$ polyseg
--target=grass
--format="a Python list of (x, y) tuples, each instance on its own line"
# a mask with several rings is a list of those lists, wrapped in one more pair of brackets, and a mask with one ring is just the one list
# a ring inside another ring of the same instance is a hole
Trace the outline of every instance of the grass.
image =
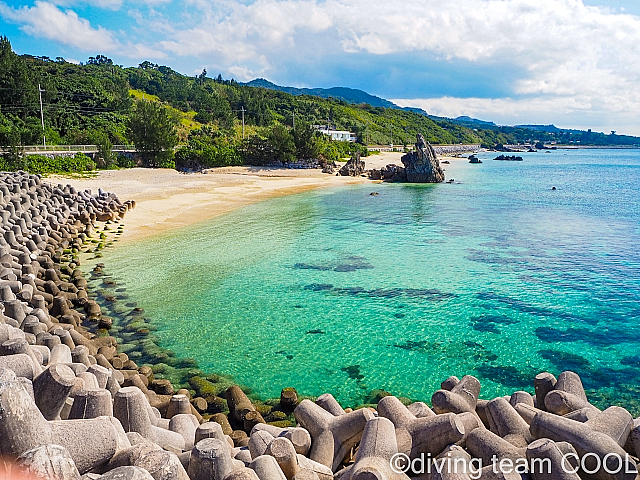
[(204, 125), (193, 118), (198, 114), (194, 111), (184, 112), (169, 105), (161, 101), (157, 96), (148, 94), (140, 90), (130, 89), (129, 92), (130, 96), (137, 99), (143, 99), (163, 103), (176, 117), (180, 121), (177, 130), (179, 141), (186, 141), (191, 131), (199, 129)]

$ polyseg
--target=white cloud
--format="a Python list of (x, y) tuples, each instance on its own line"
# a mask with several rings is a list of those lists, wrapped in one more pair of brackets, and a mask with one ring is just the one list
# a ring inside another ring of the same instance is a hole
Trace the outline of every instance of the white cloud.
[(552, 124), (565, 128), (593, 129), (607, 133), (611, 130), (616, 130), (618, 134), (638, 135), (640, 131), (640, 119), (632, 105), (622, 110), (614, 110), (602, 103), (576, 97), (567, 96), (550, 98), (542, 97), (518, 99), (506, 98), (493, 99), (479, 98), (465, 98), (445, 97), (425, 99), (394, 99), (393, 102), (400, 106), (409, 106), (422, 108), (431, 115), (453, 118), (464, 115), (505, 125), (530, 124)]
[(50, 2), (58, 6), (73, 6), (77, 5), (88, 6), (94, 6), (103, 9), (113, 10), (117, 10), (123, 5), (123, 0), (92, 0), (88, 1), (66, 0), (53, 0)]
[[(295, 57), (315, 47), (319, 51), (334, 49), (332, 54), (361, 53), (388, 55), (424, 52), (443, 60), (460, 60), (478, 64), (510, 64), (522, 75), (511, 87), (511, 96), (530, 111), (542, 112), (550, 105), (565, 104), (575, 112), (590, 111), (617, 113), (622, 118), (634, 111), (640, 112), (640, 17), (616, 12), (608, 8), (587, 6), (580, 0), (405, 0), (401, 3), (381, 0), (258, 0), (247, 5), (224, 0), (190, 0), (189, 5), (198, 11), (201, 19), (185, 30), (178, 30), (171, 39), (160, 43), (160, 47), (175, 54), (215, 57), (217, 62), (232, 65), (235, 71), (276, 72), (283, 55)], [(323, 42), (313, 46), (305, 45), (306, 40), (320, 37)], [(476, 103), (485, 107), (498, 105), (497, 101)]]
[(191, 0), (190, 4), (199, 10), (200, 21), (160, 44), (162, 48), (177, 54), (203, 56), (214, 54), (262, 65), (277, 64), (277, 58), (268, 58), (270, 52), (302, 47), (309, 34), (323, 33), (327, 42), (316, 46), (319, 51), (329, 44), (341, 45), (343, 51), (390, 54), (425, 51), (444, 59), (459, 59), (471, 62), (504, 61), (529, 72), (528, 77), (514, 86), (514, 94), (596, 94), (604, 88), (631, 89), (640, 80), (640, 17), (612, 13), (610, 9), (585, 6), (581, 0), (460, 0), (443, 2), (439, 0), (405, 0), (401, 4), (380, 0), (261, 0), (247, 5), (219, 0)]
[(93, 27), (88, 20), (80, 17), (72, 10), (62, 10), (55, 5), (45, 1), (38, 1), (31, 7), (11, 8), (0, 0), (0, 15), (11, 22), (19, 24), (21, 29), (27, 33), (36, 37), (44, 38), (88, 52), (105, 54), (124, 53), (130, 58), (164, 58), (165, 54), (153, 48), (130, 42), (123, 44), (117, 40), (115, 33), (102, 27)]
[(23, 7), (16, 9), (7, 6), (4, 2), (0, 2), (0, 14), (10, 20), (21, 25), (21, 29), (31, 35), (56, 41), (63, 44), (91, 51), (112, 51), (116, 49), (117, 43), (111, 32), (101, 27), (96, 28), (92, 27), (89, 21), (80, 17), (72, 10), (63, 11), (50, 3), (37, 0), (33, 7)]
[[(388, 58), (416, 54), (416, 68), (421, 70), (420, 57), (468, 63), (470, 78), (474, 75), (473, 66), (511, 65), (518, 76), (509, 87), (509, 99), (473, 101), (474, 111), (486, 117), (493, 112), (507, 111), (512, 107), (540, 118), (555, 104), (577, 116), (590, 111), (633, 126), (640, 122), (640, 95), (640, 17), (603, 7), (585, 6), (582, 0), (407, 0), (396, 2), (383, 0), (189, 0), (156, 9), (128, 10), (137, 23), (123, 35), (91, 24), (71, 10), (62, 10), (49, 3), (79, 5), (79, 0), (38, 0), (33, 7), (10, 8), (0, 0), (0, 15), (21, 25), (27, 33), (93, 52), (117, 52), (130, 58), (198, 57), (198, 64), (216, 65), (243, 80), (255, 74), (276, 78), (281, 66), (298, 62), (322, 70), (324, 61), (347, 54), (357, 59), (359, 54), (380, 55), (379, 74)], [(106, 8), (140, 8), (130, 0), (88, 0), (91, 4)], [(119, 38), (156, 38), (154, 47)], [(142, 0), (145, 5), (158, 5), (169, 0)], [(465, 103), (447, 99), (454, 110)], [(431, 99), (428, 104), (438, 106), (444, 99)]]
[[(59, 6), (94, 6), (103, 9), (118, 11), (124, 3), (124, 0), (91, 0), (87, 1), (77, 0), (51, 0), (52, 3)], [(172, 0), (136, 0), (135, 4), (144, 4), (152, 6), (169, 3)]]

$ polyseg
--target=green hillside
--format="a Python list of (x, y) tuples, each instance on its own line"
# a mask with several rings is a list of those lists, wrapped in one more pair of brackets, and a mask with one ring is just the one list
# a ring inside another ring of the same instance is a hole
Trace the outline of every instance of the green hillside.
[[(431, 118), (420, 113), (393, 108), (375, 107), (365, 103), (351, 104), (341, 100), (310, 95), (294, 95), (276, 90), (245, 85), (221, 77), (209, 78), (206, 73), (193, 77), (183, 75), (168, 67), (145, 62), (136, 67), (124, 68), (99, 55), (80, 65), (70, 63), (59, 57), (55, 59), (15, 54), (7, 37), (0, 37), (0, 146), (41, 144), (43, 135), (40, 116), (39, 85), (42, 90), (43, 114), (47, 144), (130, 144), (135, 140), (130, 128), (132, 116), (141, 100), (161, 103), (167, 109), (166, 118), (177, 125), (177, 142), (188, 142), (194, 131), (209, 144), (223, 144), (242, 153), (249, 147), (242, 137), (242, 119), (244, 114), (244, 137), (267, 142), (268, 148), (276, 148), (271, 140), (294, 141), (291, 130), (295, 119), (297, 125), (327, 125), (356, 133), (360, 144), (412, 144), (417, 133), (422, 133), (429, 142), (436, 144), (479, 143), (487, 145), (514, 143), (533, 140), (567, 142), (581, 140), (581, 144), (601, 145), (606, 144), (627, 145), (640, 144), (640, 138), (584, 132), (580, 134), (562, 130), (549, 132), (517, 127), (463, 125), (450, 119)], [(320, 151), (328, 151), (325, 144)]]

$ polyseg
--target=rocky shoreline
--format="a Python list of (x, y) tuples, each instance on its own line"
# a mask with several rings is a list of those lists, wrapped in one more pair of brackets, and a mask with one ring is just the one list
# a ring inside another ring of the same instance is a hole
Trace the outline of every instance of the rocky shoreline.
[[(80, 253), (89, 252), (99, 258), (101, 248), (122, 231), (121, 221), (136, 202), (123, 202), (108, 192), (77, 191), (71, 186), (46, 184), (40, 177), (19, 172), (0, 174), (0, 202), (2, 209), (0, 252), (0, 448), (6, 472), (27, 471), (34, 478), (73, 479), (216, 479), (302, 480), (307, 479), (419, 479), (556, 480), (634, 480), (640, 447), (640, 421), (620, 406), (602, 411), (589, 403), (578, 375), (567, 370), (557, 377), (545, 371), (532, 379), (532, 394), (522, 391), (488, 401), (480, 399), (480, 382), (473, 376), (447, 378), (431, 398), (431, 405), (395, 397), (384, 391), (372, 391), (367, 404), (353, 410), (342, 408), (329, 392), (316, 398), (300, 396), (293, 388), (283, 388), (280, 398), (259, 402), (228, 377), (203, 373), (192, 359), (181, 359), (159, 346), (143, 310), (127, 298), (126, 293), (98, 264), (86, 277), (80, 269)], [(534, 459), (549, 463), (550, 473), (538, 473), (532, 467)], [(578, 469), (567, 472), (563, 458)], [(175, 392), (173, 382), (186, 387)]]
[(444, 181), (445, 177), (444, 172), (440, 165), (435, 151), (433, 147), (430, 143), (426, 142), (422, 134), (418, 134), (415, 146), (415, 150), (406, 154), (401, 157), (402, 167), (392, 164), (388, 165), (380, 170), (375, 169), (369, 170), (369, 178), (373, 180), (382, 180), (392, 182), (427, 183), (440, 183)]

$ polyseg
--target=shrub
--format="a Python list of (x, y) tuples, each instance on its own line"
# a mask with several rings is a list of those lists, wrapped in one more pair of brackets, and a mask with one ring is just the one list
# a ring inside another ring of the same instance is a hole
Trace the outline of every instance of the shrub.
[(64, 157), (60, 156), (51, 158), (43, 155), (28, 155), (12, 161), (3, 157), (0, 163), (0, 168), (10, 171), (23, 170), (35, 174), (44, 174), (77, 173), (94, 170), (97, 166), (89, 157), (79, 152), (72, 157)]
[(176, 168), (181, 169), (196, 169), (239, 165), (243, 164), (242, 158), (235, 144), (227, 138), (222, 136), (219, 132), (214, 132), (210, 129), (206, 127), (191, 133), (188, 144), (177, 151), (175, 155), (175, 160)]
[(123, 154), (119, 154), (116, 160), (116, 163), (119, 168), (133, 168), (137, 166), (137, 165), (136, 161), (132, 158), (128, 156)]

